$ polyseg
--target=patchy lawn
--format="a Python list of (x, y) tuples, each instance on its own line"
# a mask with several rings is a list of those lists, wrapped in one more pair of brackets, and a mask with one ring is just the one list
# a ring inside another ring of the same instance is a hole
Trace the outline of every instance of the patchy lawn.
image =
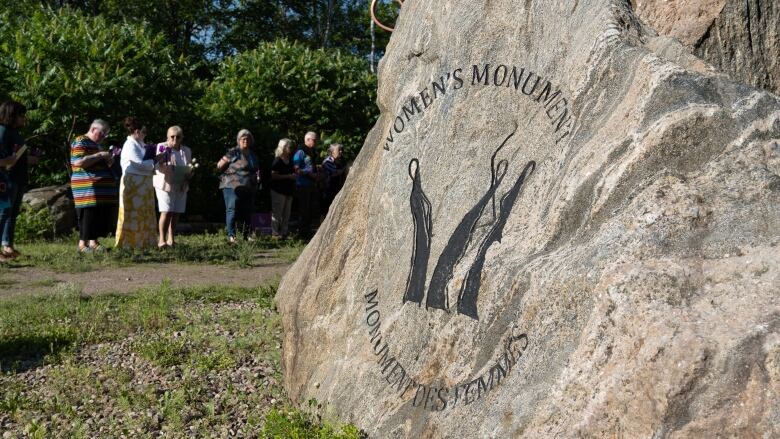
[[(352, 426), (335, 426), (325, 423), (312, 414), (292, 408), (280, 383), (281, 324), (272, 304), (276, 285), (265, 280), (261, 286), (227, 286), (215, 279), (210, 286), (178, 287), (168, 280), (120, 294), (86, 294), (75, 284), (58, 282), (59, 271), (31, 280), (0, 280), (0, 289), (24, 282), (48, 292), (41, 294), (0, 295), (0, 430), (2, 437), (63, 438), (241, 437), (306, 438), (359, 438), (362, 434)], [(192, 251), (203, 237), (190, 240), (190, 250), (177, 249), (170, 255), (150, 253), (139, 255), (111, 254), (97, 255), (85, 276), (97, 278), (137, 257), (141, 265), (203, 268)], [(66, 260), (51, 264), (67, 271), (80, 266), (82, 259), (70, 247), (56, 250), (62, 244), (21, 247), (27, 255), (18, 263), (47, 264), (45, 255), (67, 250)], [(259, 251), (263, 243), (243, 243), (235, 252)], [(234, 264), (241, 256), (224, 253), (225, 265)], [(183, 258), (179, 264), (165, 258)], [(3, 268), (9, 272), (21, 268), (13, 266)]]

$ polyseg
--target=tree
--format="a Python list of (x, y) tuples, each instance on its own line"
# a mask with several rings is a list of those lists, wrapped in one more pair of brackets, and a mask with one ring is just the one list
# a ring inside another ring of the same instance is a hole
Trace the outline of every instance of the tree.
[[(235, 6), (225, 12), (225, 31), (217, 35), (219, 41), (216, 43), (221, 53), (232, 54), (255, 48), (259, 43), (282, 38), (299, 42), (312, 48), (337, 48), (365, 59), (368, 68), (371, 49), (370, 17), (369, 10), (370, 0), (238, 0)], [(381, 2), (377, 9), (382, 18), (392, 23), (396, 14), (394, 6)], [(376, 43), (377, 47), (384, 48), (389, 38), (389, 33), (380, 32)]]
[(333, 49), (311, 49), (301, 44), (282, 41), (261, 44), (257, 49), (242, 53), (223, 62), (214, 81), (207, 87), (199, 108), (202, 116), (207, 117), (220, 126), (234, 128), (229, 132), (224, 132), (223, 145), (232, 145), (234, 132), (241, 127), (250, 128), (269, 153), (281, 137), (288, 137), (301, 143), (305, 131), (312, 130), (322, 133), (326, 142), (337, 141), (343, 143), (347, 157), (354, 157), (362, 144), (363, 138), (375, 121), (378, 112), (373, 103), (375, 99), (376, 79), (368, 70), (363, 59)]
[[(64, 182), (66, 173), (62, 164), (67, 156), (63, 146), (75, 116), (77, 122), (76, 133), (85, 132), (91, 119), (101, 117), (116, 125), (127, 115), (135, 115), (147, 121), (151, 133), (158, 135), (173, 121), (180, 123), (193, 99), (195, 82), (191, 76), (192, 66), (187, 58), (178, 56), (162, 35), (147, 28), (124, 23), (113, 24), (101, 17), (92, 17), (66, 7), (57, 10), (39, 9), (24, 17), (4, 13), (0, 18), (0, 73), (4, 72), (8, 94), (28, 107), (28, 125), (42, 140), (48, 159), (33, 175), (33, 184)], [(120, 134), (122, 129), (115, 129), (114, 133)]]

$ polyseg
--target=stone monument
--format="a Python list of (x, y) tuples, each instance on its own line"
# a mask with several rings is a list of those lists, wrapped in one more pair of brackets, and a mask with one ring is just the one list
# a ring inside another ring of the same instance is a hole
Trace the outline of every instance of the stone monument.
[(775, 93), (780, 93), (780, 2), (773, 0), (630, 0), (638, 17), (651, 26), (662, 35), (673, 37), (682, 43), (684, 48), (739, 80)]
[(406, 0), (379, 69), (378, 107), (382, 110), (325, 222), (280, 284), (277, 301), (284, 325), (283, 368), (286, 388), (293, 400), (317, 399), (325, 408), (377, 438), (546, 437), (779, 437), (780, 427), (780, 97), (737, 82), (639, 22), (627, 0), (460, 0), (444, 1)]

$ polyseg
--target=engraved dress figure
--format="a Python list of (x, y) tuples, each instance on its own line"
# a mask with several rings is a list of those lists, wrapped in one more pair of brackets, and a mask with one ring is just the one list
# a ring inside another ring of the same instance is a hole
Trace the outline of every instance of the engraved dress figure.
[(481, 275), (484, 265), (486, 253), (493, 243), (500, 242), (503, 236), (503, 230), (514, 205), (521, 191), (525, 179), (531, 175), (535, 169), (536, 163), (533, 161), (529, 161), (511, 189), (501, 198), (498, 217), (485, 237), (480, 244), (476, 257), (469, 270), (462, 287), (457, 306), (458, 313), (466, 315), (478, 321), (477, 304), (478, 295), (481, 285)]
[(411, 261), (411, 267), (407, 281), (406, 288), (403, 298), (403, 303), (409, 301), (421, 304), (424, 294), (432, 231), (431, 205), (422, 188), (420, 169), (418, 159), (412, 159), (409, 164), (408, 171), (413, 184), (410, 196), (410, 207), (412, 215), (414, 230), (414, 237)]
[[(506, 173), (508, 164), (507, 160), (501, 160), (496, 164), (495, 160), (498, 153), (506, 144), (516, 131), (512, 131), (494, 152), (491, 158), (491, 180), (489, 188), (473, 207), (465, 215), (452, 234), (437, 262), (430, 283), (427, 298), (426, 307), (447, 310), (449, 307), (447, 291), (447, 286), (453, 277), (454, 268), (466, 253), (478, 222), (487, 206), (494, 201), (495, 194)], [(495, 217), (495, 203), (494, 205), (494, 219)]]

